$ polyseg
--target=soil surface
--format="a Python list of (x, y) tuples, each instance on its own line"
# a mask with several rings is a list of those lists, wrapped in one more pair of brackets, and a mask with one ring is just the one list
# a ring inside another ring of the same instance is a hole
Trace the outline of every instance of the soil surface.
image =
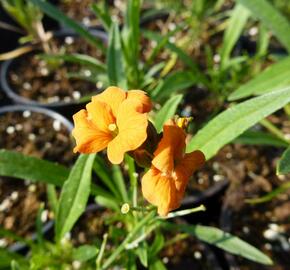
[[(69, 131), (59, 120), (55, 120), (43, 114), (27, 111), (23, 112), (11, 112), (0, 115), (0, 148), (17, 151), (27, 155), (33, 156), (60, 163), (64, 165), (71, 165), (76, 156), (72, 153), (73, 143)], [(30, 235), (34, 231), (37, 212), (42, 202), (47, 208), (46, 193), (46, 189), (44, 184), (30, 182), (28, 178), (26, 181), (0, 176), (0, 224), (6, 229), (14, 231), (17, 235), (24, 236)], [(41, 220), (45, 221), (50, 218), (49, 212), (45, 210)], [(2, 240), (4, 246), (9, 243), (7, 239)]]
[[(68, 103), (73, 101), (75, 102), (84, 96), (96, 94), (102, 86), (98, 84), (98, 86), (89, 79), (93, 76), (92, 71), (77, 64), (69, 63), (64, 63), (61, 61), (46, 61), (40, 58), (37, 53), (31, 53), (17, 59), (9, 72), (8, 79), (11, 86), (20, 96), (42, 103), (50, 103), (63, 102)], [(87, 54), (102, 61), (104, 60), (104, 56), (100, 50), (88, 44), (80, 38), (72, 36), (68, 36), (64, 38), (59, 38), (51, 40), (51, 47), (55, 52), (68, 54), (73, 53)], [(77, 77), (73, 75), (78, 73)]]

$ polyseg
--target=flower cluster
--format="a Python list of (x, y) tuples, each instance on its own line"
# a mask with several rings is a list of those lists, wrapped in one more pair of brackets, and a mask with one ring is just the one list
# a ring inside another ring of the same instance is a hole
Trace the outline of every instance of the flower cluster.
[(97, 153), (107, 148), (107, 155), (109, 160), (114, 164), (120, 164), (124, 158), (124, 154), (128, 152), (136, 161), (139, 164), (149, 168), (142, 178), (142, 192), (144, 197), (152, 204), (158, 207), (158, 213), (162, 216), (166, 216), (168, 212), (179, 207), (185, 191), (190, 175), (204, 164), (205, 158), (202, 152), (198, 150), (190, 153), (185, 153), (186, 143), (186, 134), (184, 130), (186, 119), (170, 120), (164, 125), (162, 136), (158, 135), (154, 127), (148, 120), (148, 113), (152, 107), (151, 101), (143, 91), (137, 90), (125, 91), (116, 87), (109, 87), (102, 93), (93, 97), (91, 102), (87, 104), (86, 109), (81, 110), (73, 116), (75, 126), (73, 133), (76, 143), (75, 152), (86, 153)]

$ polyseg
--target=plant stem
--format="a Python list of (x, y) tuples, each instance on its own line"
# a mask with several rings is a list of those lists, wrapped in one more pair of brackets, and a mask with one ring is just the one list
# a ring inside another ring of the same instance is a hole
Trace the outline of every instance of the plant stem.
[(103, 236), (103, 240), (98, 256), (96, 260), (96, 270), (102, 269), (101, 268), (101, 263), (104, 253), (108, 237), (108, 235), (106, 232)]
[(102, 270), (107, 269), (118, 256), (126, 247), (126, 246), (135, 236), (142, 228), (145, 224), (151, 221), (155, 214), (155, 211), (153, 211), (149, 213), (138, 223), (136, 225), (133, 229), (127, 236), (119, 246), (115, 250), (107, 260), (105, 261), (103, 265), (100, 269)]
[(270, 132), (277, 137), (289, 144), (290, 142), (290, 141), (286, 139), (283, 133), (274, 125), (268, 120), (266, 119), (262, 119), (260, 122), (261, 125), (263, 126)]

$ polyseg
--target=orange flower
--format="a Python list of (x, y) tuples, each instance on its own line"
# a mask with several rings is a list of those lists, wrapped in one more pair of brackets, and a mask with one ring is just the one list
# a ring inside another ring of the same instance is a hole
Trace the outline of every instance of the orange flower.
[(162, 138), (155, 152), (151, 167), (142, 179), (142, 192), (144, 197), (152, 204), (157, 206), (159, 215), (166, 216), (168, 212), (179, 207), (185, 191), (190, 175), (204, 164), (205, 158), (202, 152), (198, 150), (190, 153), (185, 153), (186, 142), (185, 144), (186, 134), (182, 128), (177, 125), (171, 120), (169, 123), (165, 124)]
[(146, 140), (147, 136), (146, 130), (148, 125), (147, 114), (151, 109), (151, 104), (150, 100), (142, 90), (133, 90), (126, 92), (119, 88), (115, 87), (109, 87), (102, 93), (93, 97), (91, 102), (86, 105), (86, 110), (81, 110), (73, 116), (75, 127), (72, 133), (76, 141), (76, 146), (73, 152), (88, 153), (95, 153), (104, 150), (107, 146), (107, 154), (110, 161), (115, 164), (121, 163), (124, 157), (125, 152), (131, 151), (136, 149)]

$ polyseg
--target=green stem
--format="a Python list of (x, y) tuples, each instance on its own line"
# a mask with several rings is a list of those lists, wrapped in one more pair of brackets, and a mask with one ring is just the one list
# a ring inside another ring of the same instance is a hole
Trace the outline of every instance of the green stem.
[(119, 255), (126, 247), (127, 244), (131, 241), (144, 225), (150, 221), (151, 221), (155, 214), (155, 211), (153, 211), (149, 213), (138, 223), (136, 225), (133, 229), (127, 236), (119, 246), (115, 250), (111, 255), (104, 263), (102, 267), (99, 269), (103, 270), (108, 268), (114, 261)]
[(290, 141), (286, 139), (283, 133), (274, 125), (268, 120), (266, 119), (262, 119), (260, 122), (261, 125), (263, 126), (270, 132), (277, 137), (289, 144), (290, 142)]
[(107, 233), (103, 235), (103, 240), (98, 256), (96, 260), (96, 270), (100, 270), (101, 268), (101, 263), (104, 253), (108, 237), (108, 234)]
[(137, 181), (136, 170), (133, 158), (129, 157), (131, 156), (126, 155), (125, 158), (126, 163), (128, 167), (128, 170), (130, 182), (130, 187), (132, 196), (131, 201), (132, 199), (132, 205), (133, 207), (137, 207), (137, 199), (138, 195), (137, 188)]
[(186, 215), (197, 212), (202, 211), (206, 211), (206, 209), (204, 205), (200, 205), (200, 206), (194, 208), (182, 210), (169, 213), (166, 217), (159, 217), (159, 219), (168, 219), (177, 217)]

